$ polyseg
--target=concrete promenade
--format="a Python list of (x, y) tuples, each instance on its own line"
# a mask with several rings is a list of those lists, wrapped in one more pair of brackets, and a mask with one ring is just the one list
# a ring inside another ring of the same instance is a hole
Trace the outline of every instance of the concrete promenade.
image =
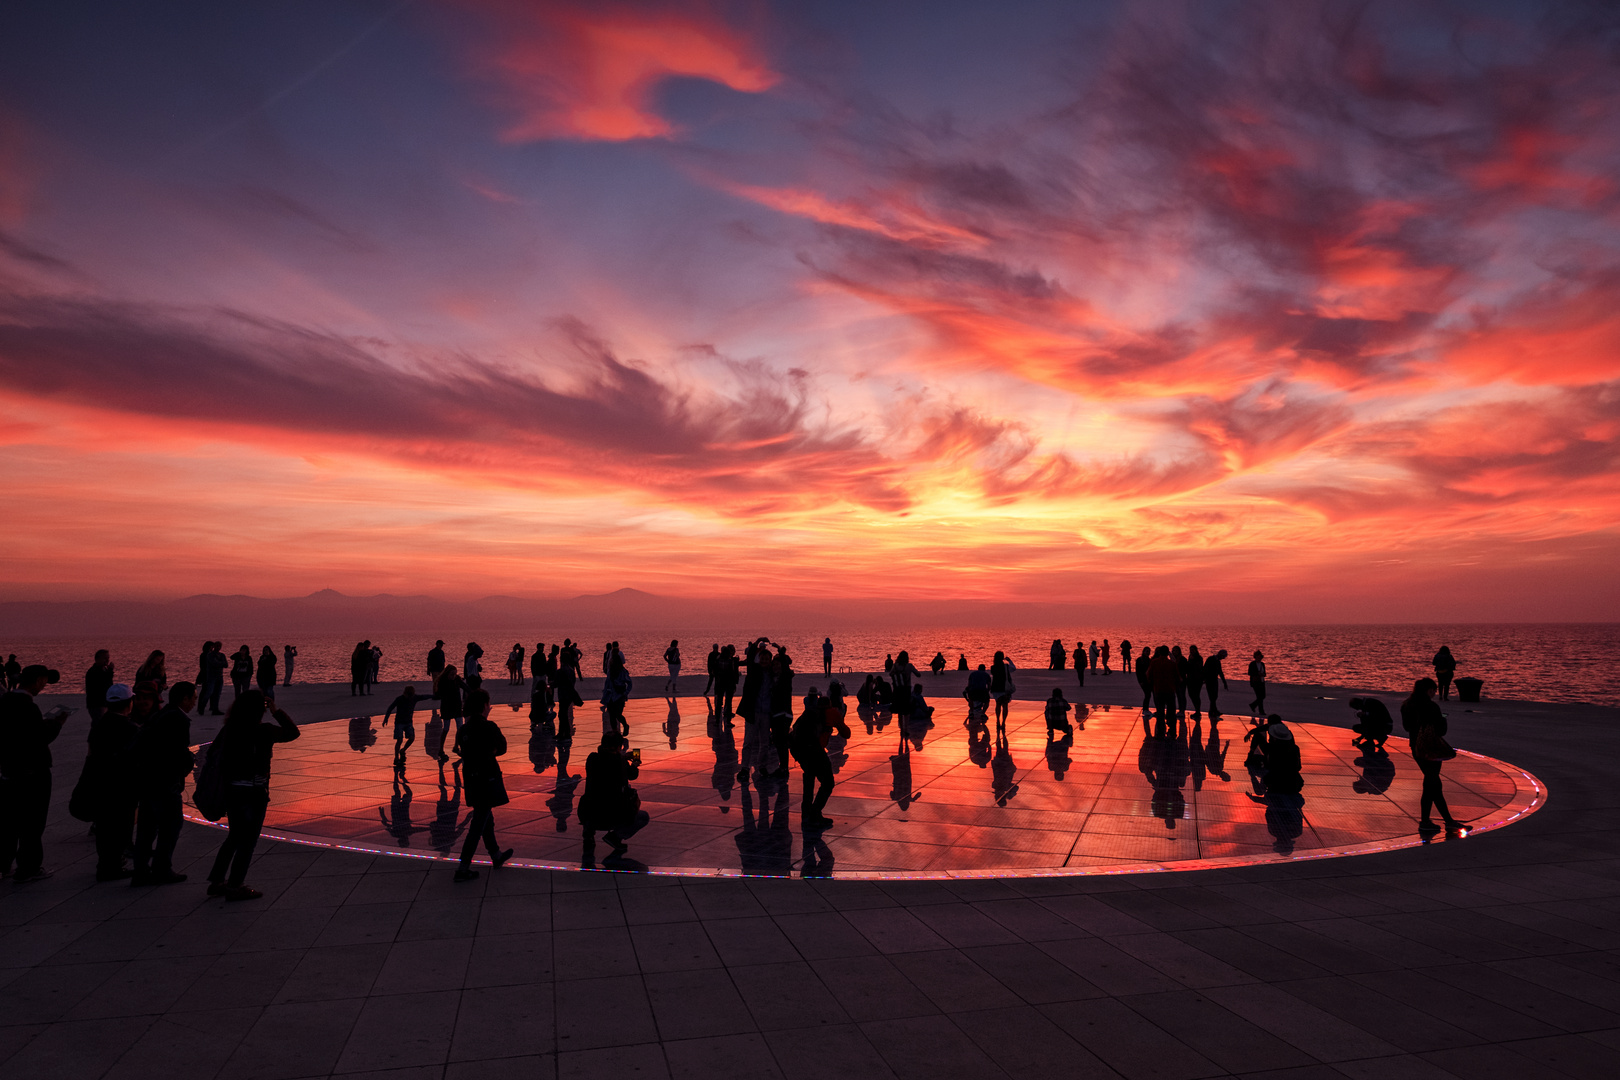
[[(1454, 744), (1528, 768), (1549, 787), (1546, 809), (1501, 830), (1454, 843), (1360, 857), (1248, 868), (1127, 876), (884, 883), (770, 879), (718, 881), (575, 872), (502, 871), (456, 886), (446, 865), (265, 843), (249, 879), (266, 898), (236, 905), (205, 897), (202, 877), (222, 834), (187, 825), (176, 864), (194, 880), (162, 889), (93, 883), (93, 846), (65, 806), (84, 755), (82, 699), (41, 699), (81, 706), (57, 744), (55, 804), (46, 843), (54, 879), (22, 886), (0, 882), (0, 1076), (281, 1080), (333, 1076), (403, 1079), (543, 1077), (1116, 1077), (1169, 1080), (1235, 1075), (1300, 1078), (1613, 1077), (1620, 1058), (1619, 710), (1499, 701), (1447, 706)], [(293, 686), (281, 701), (299, 723), (381, 712), (401, 684), (386, 684), (360, 708), (344, 686)], [(1021, 671), (1019, 698), (1043, 699), (1056, 679), (1072, 701), (1134, 705), (1141, 699), (1130, 677), (1089, 678)], [(1348, 689), (1274, 686), (1269, 706), (1289, 719), (1349, 725)], [(950, 711), (962, 676), (924, 677), (933, 703)], [(1236, 678), (1222, 704), (1239, 716), (1249, 689)], [(526, 700), (527, 689), (487, 681), (498, 701)], [(637, 678), (638, 696), (658, 696), (662, 675)], [(218, 720), (201, 718), (193, 734), (207, 740)]]

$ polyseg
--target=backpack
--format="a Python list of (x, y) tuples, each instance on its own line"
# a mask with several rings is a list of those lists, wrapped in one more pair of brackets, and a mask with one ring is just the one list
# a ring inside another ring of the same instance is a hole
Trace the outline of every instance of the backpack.
[(197, 771), (192, 802), (208, 821), (217, 822), (225, 815), (227, 783), (224, 766), (224, 732), (222, 731), (208, 745), (204, 759)]

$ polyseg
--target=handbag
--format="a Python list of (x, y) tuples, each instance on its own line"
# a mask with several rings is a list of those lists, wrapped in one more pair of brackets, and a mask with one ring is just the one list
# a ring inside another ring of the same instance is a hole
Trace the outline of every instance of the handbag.
[(209, 822), (218, 822), (226, 813), (227, 784), (224, 767), (224, 733), (220, 732), (208, 746), (202, 765), (197, 769), (192, 802)]
[(1457, 756), (1457, 752), (1438, 731), (1434, 725), (1428, 725), (1421, 729), (1412, 740), (1412, 750), (1415, 757), (1428, 761), (1440, 761), (1449, 760)]

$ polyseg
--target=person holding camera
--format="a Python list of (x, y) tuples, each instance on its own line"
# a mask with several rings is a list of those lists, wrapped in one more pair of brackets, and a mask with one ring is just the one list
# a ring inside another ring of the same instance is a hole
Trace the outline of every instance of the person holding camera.
[(622, 738), (616, 733), (605, 734), (597, 750), (587, 757), (585, 769), (585, 787), (578, 810), (583, 836), (582, 866), (589, 867), (595, 863), (595, 843), (597, 830), (604, 830), (604, 839), (614, 848), (608, 858), (618, 859), (629, 849), (624, 841), (648, 824), (650, 817), (640, 806), (640, 798), (630, 783), (639, 776), (640, 751), (626, 751)]

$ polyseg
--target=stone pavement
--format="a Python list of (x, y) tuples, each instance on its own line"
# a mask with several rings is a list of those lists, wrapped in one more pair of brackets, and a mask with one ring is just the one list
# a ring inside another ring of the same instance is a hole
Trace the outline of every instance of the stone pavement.
[[(1449, 708), (1454, 743), (1530, 769), (1549, 786), (1547, 808), (1514, 825), (1473, 839), (1384, 854), (1262, 867), (1129, 876), (887, 883), (768, 879), (717, 881), (569, 872), (488, 872), (476, 883), (455, 886), (443, 865), (279, 845), (262, 847), (250, 880), (268, 895), (255, 904), (206, 899), (200, 883), (150, 890), (92, 883), (92, 847), (64, 807), (83, 755), (83, 712), (58, 741), (56, 805), (46, 843), (54, 879), (25, 886), (0, 883), (0, 1073), (8, 1077), (394, 1077), (889, 1077), (1112, 1076), (1162, 1080), (1230, 1075), (1292, 1077), (1611, 1077), (1620, 1058), (1620, 856), (1613, 775), (1620, 752), (1620, 712), (1606, 708), (1491, 702)], [(1279, 686), (1270, 705), (1292, 719), (1347, 724), (1346, 690)], [(297, 686), (283, 698), (299, 721), (359, 712), (341, 689)], [(187, 825), (180, 866), (199, 880), (220, 834)], [(1087, 688), (1087, 700), (1127, 703), (1132, 686), (1119, 676)], [(1043, 698), (1052, 676), (1023, 672), (1020, 697)], [(382, 687), (368, 711), (381, 711), (395, 687)]]

